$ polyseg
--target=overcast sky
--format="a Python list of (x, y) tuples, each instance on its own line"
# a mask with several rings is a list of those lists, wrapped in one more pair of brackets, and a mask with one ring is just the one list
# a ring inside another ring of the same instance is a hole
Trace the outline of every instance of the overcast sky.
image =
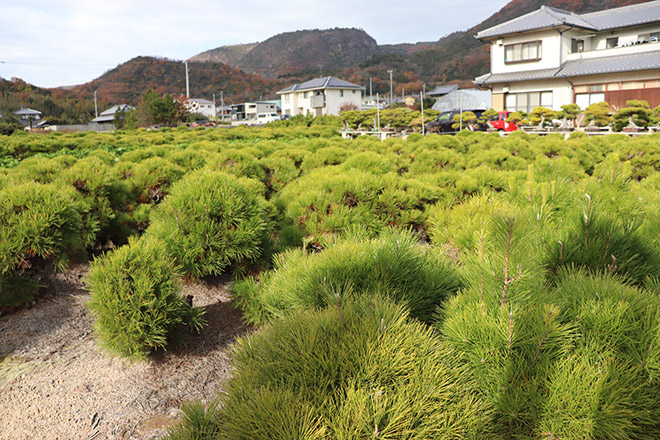
[(183, 60), (203, 51), (224, 45), (262, 41), (278, 33), (305, 29), (343, 27), (362, 28), (380, 44), (426, 41), (434, 41), (451, 32), (465, 30), (479, 23), (507, 4), (508, 0), (433, 1), (369, 0), (365, 1), (269, 0), (224, 1), (124, 0), (0, 0), (0, 78), (19, 77), (30, 83), (44, 87), (82, 84), (98, 77), (104, 72), (138, 55), (157, 56)]

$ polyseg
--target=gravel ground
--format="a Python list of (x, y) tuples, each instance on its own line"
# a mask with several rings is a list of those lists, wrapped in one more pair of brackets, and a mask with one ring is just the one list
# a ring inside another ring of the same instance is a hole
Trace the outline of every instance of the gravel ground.
[(211, 279), (184, 287), (184, 295), (193, 295), (194, 306), (204, 306), (209, 324), (200, 334), (191, 337), (186, 347), (161, 354), (144, 363), (133, 363), (114, 358), (99, 348), (92, 329), (92, 318), (85, 304), (90, 298), (83, 281), (88, 266), (80, 266), (68, 272), (56, 275), (52, 281), (52, 292), (32, 307), (0, 318), (0, 439), (158, 439), (176, 420), (180, 413), (178, 408), (185, 400), (198, 399), (207, 401), (215, 397), (231, 373), (231, 366), (227, 355), (229, 344), (250, 329), (242, 323), (240, 312), (231, 308), (230, 283), (228, 279)]

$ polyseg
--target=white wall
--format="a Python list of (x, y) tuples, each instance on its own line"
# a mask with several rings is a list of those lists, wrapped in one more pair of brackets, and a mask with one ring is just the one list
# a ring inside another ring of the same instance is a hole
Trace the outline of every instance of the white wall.
[(561, 106), (572, 103), (573, 96), (572, 87), (568, 81), (561, 79), (551, 79), (549, 80), (542, 80), (518, 82), (507, 84), (498, 84), (493, 86), (492, 91), (495, 94), (508, 92), (509, 93), (537, 92), (552, 91), (553, 95), (552, 110), (561, 110)]
[[(560, 36), (557, 31), (549, 30), (513, 35), (493, 40), (491, 46), (491, 71), (493, 74), (500, 73), (506, 73), (545, 69), (559, 67), (560, 63), (560, 55), (561, 45)], [(537, 61), (511, 63), (505, 64), (505, 45), (536, 41), (542, 41), (542, 46), (541, 59)], [(501, 44), (497, 43), (501, 40)]]
[(343, 97), (340, 90), (330, 89), (326, 91), (326, 106), (323, 114), (338, 116), (340, 112), (341, 107), (347, 104), (353, 104), (356, 109), (360, 109), (361, 105), (362, 95), (361, 90), (349, 89), (342, 90), (343, 92)]
[[(354, 104), (359, 110), (362, 97), (361, 90), (349, 89), (325, 89), (325, 106), (322, 110), (322, 115), (338, 115), (342, 106), (347, 103)], [(319, 90), (311, 90), (307, 91), (285, 93), (281, 94), (282, 98), (282, 110), (283, 114), (289, 114), (295, 116), (300, 114), (307, 115), (307, 114), (316, 115), (316, 109), (311, 106), (311, 97), (316, 94)], [(287, 101), (286, 95), (291, 96)]]

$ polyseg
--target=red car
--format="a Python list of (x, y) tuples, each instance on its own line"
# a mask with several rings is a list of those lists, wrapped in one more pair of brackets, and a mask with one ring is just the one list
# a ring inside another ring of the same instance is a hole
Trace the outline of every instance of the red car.
[(515, 123), (506, 122), (506, 120), (512, 112), (510, 111), (502, 111), (492, 117), (491, 116), (490, 124), (494, 128), (499, 131), (512, 132), (518, 130), (518, 128)]

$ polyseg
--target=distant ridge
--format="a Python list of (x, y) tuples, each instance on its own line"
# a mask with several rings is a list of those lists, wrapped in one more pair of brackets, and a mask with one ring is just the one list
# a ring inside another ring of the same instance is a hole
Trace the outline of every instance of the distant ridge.
[(244, 45), (225, 46), (210, 50), (191, 57), (189, 61), (205, 61), (224, 62), (248, 72), (272, 78), (298, 72), (328, 70), (333, 71), (356, 65), (365, 59), (379, 52), (377, 42), (363, 30), (348, 28), (337, 28), (324, 30), (303, 30), (278, 34), (260, 43)]
[[(174, 96), (185, 94), (185, 68), (183, 62), (164, 58), (148, 57), (136, 57), (105, 73), (100, 77), (88, 83), (73, 87), (69, 90), (82, 98), (93, 96), (94, 89), (98, 91), (98, 96), (109, 102), (118, 103), (135, 103), (144, 92), (150, 88), (161, 94), (168, 93)], [(223, 91), (226, 102), (240, 102), (247, 99), (256, 99), (269, 95), (276, 86), (269, 80), (246, 73), (222, 63), (210, 62), (189, 62), (190, 92), (192, 97), (211, 99), (214, 92), (219, 102), (221, 90)]]
[[(211, 60), (224, 62), (250, 73), (255, 73), (272, 78), (290, 76), (300, 80), (309, 79), (322, 71), (364, 85), (369, 77), (374, 77), (376, 90), (385, 91), (387, 82), (384, 76), (388, 70), (395, 69), (394, 83), (404, 85), (409, 89), (419, 87), (423, 82), (430, 84), (457, 82), (467, 85), (476, 77), (489, 71), (489, 46), (473, 38), (477, 32), (535, 10), (545, 5), (582, 13), (641, 3), (650, 0), (512, 0), (495, 14), (468, 30), (447, 35), (434, 42), (409, 43), (378, 45), (374, 39), (361, 29), (350, 29), (311, 30), (278, 34), (263, 42), (236, 46), (226, 46), (204, 52), (191, 58), (195, 60), (203, 56)], [(443, 32), (439, 21), (438, 34)]]

